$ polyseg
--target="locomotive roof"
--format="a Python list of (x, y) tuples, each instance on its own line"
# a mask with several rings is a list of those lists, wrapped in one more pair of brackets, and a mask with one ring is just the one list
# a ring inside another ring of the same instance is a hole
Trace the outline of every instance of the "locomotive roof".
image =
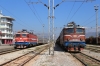
[[(77, 28), (86, 28), (84, 27), (78, 26), (80, 27), (74, 27)], [(75, 28), (73, 27), (63, 27), (66, 28)]]
[(18, 34), (28, 34), (30, 33), (26, 33), (20, 32), (22, 33), (15, 33)]
[(15, 33), (18, 34), (33, 34), (36, 35), (33, 33), (25, 32), (21, 32), (19, 33)]
[(85, 28), (85, 27), (78, 25), (77, 26), (75, 22), (71, 22), (67, 24), (64, 28)]

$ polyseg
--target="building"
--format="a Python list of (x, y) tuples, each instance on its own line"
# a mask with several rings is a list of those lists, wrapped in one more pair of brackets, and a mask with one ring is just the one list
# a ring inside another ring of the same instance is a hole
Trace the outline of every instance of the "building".
[(6, 16), (2, 15), (2, 11), (0, 14), (0, 34), (1, 32), (0, 37), (0, 44), (12, 44), (13, 40), (13, 22), (11, 22), (15, 20), (15, 19), (9, 16)]

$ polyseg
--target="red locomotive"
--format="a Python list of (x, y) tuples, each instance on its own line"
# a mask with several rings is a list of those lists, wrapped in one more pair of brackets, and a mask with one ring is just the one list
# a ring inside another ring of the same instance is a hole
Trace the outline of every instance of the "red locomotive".
[(23, 48), (30, 47), (36, 45), (37, 45), (38, 39), (38, 37), (34, 34), (31, 32), (27, 32), (27, 30), (23, 30), (18, 32), (15, 34), (15, 48)]
[(68, 51), (82, 51), (80, 50), (84, 49), (85, 45), (86, 47), (85, 40), (85, 28), (75, 24), (74, 22), (69, 22), (71, 23), (68, 23), (66, 27), (63, 28), (60, 34), (60, 35), (57, 40), (56, 43), (61, 45), (62, 46)]

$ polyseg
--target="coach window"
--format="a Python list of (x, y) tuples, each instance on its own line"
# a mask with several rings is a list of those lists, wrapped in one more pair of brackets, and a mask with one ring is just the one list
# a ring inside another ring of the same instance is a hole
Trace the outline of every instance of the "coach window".
[(16, 37), (20, 37), (20, 34), (16, 34)]
[(74, 29), (73, 28), (69, 28), (68, 30), (67, 28), (67, 33), (74, 33)]
[(27, 35), (26, 34), (22, 34), (22, 37), (26, 37)]

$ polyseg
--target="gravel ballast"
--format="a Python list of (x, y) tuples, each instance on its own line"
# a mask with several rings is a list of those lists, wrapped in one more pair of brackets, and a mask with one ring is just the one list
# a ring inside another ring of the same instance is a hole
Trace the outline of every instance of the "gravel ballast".
[[(26, 49), (14, 52), (2, 55), (0, 55), (0, 64), (2, 64), (11, 60), (18, 57), (23, 55), (31, 51), (33, 51), (38, 48), (43, 46), (36, 46), (36, 47)], [(46, 45), (42, 45), (44, 46)]]
[(49, 50), (45, 50), (45, 53), (41, 54), (40, 55), (38, 59), (34, 60), (34, 62), (32, 62), (33, 64), (29, 66), (84, 66), (80, 63), (82, 62), (80, 62), (69, 53), (68, 52), (60, 51), (56, 51), (55, 49), (54, 55), (49, 55)]
[(100, 60), (100, 53), (93, 52), (89, 50), (83, 49), (85, 50), (81, 51), (83, 53), (90, 56), (95, 58), (99, 60)]

